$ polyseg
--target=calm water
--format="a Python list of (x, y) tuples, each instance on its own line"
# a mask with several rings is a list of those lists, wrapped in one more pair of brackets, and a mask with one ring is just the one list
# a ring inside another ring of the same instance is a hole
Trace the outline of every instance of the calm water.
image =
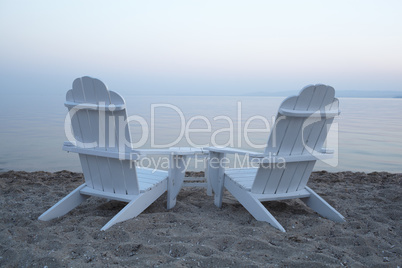
[[(271, 124), (279, 106), (284, 98), (268, 97), (165, 97), (125, 96), (129, 115), (141, 116), (148, 127), (148, 132), (141, 128), (138, 122), (132, 122), (130, 126), (134, 142), (139, 142), (144, 134), (149, 136), (140, 148), (150, 148), (152, 143), (160, 146), (172, 144), (176, 146), (200, 145), (204, 146), (216, 144), (221, 145), (228, 143), (235, 147), (262, 151), (269, 133), (265, 124)], [(63, 104), (65, 96), (51, 96), (44, 101), (32, 96), (9, 98), (2, 104), (0, 122), (0, 170), (22, 170), (31, 171), (38, 170), (55, 171), (65, 169), (75, 171), (81, 171), (77, 155), (60, 150), (65, 139), (64, 120), (67, 111)], [(340, 100), (341, 115), (335, 122), (330, 146), (338, 147), (338, 162), (335, 167), (321, 162), (316, 165), (316, 170), (341, 171), (347, 170), (368, 172), (375, 171), (402, 172), (402, 99), (356, 99), (346, 98)], [(181, 133), (182, 127), (187, 124), (192, 129), (204, 129), (204, 132), (194, 133)], [(246, 124), (249, 129), (263, 129), (258, 133), (250, 133), (247, 138), (243, 135)], [(185, 116), (184, 123), (180, 118), (180, 112)], [(154, 119), (151, 125), (151, 118), (152, 113)], [(150, 104), (154, 104), (153, 110)]]

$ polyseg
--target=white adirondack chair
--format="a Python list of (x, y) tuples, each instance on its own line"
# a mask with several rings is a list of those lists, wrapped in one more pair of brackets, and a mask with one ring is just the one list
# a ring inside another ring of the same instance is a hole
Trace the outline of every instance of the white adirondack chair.
[[(127, 114), (124, 99), (118, 94), (110, 90), (99, 80), (88, 77), (76, 78), (73, 84), (73, 88), (67, 92), (65, 105), (69, 110), (71, 121), (73, 142), (64, 142), (63, 150), (78, 153), (86, 182), (80, 186), (40, 216), (39, 220), (47, 221), (66, 214), (91, 196), (95, 196), (129, 203), (100, 230), (106, 230), (115, 224), (137, 216), (168, 189), (168, 210), (176, 204), (176, 197), (180, 190), (185, 173), (185, 166), (184, 161), (186, 157), (195, 153), (202, 153), (200, 149), (180, 148), (161, 150), (132, 150), (131, 145), (131, 138), (127, 120)], [(166, 154), (170, 155), (170, 167), (169, 171), (156, 170), (136, 167), (134, 162), (139, 155)]]
[[(256, 220), (265, 221), (284, 232), (285, 230), (263, 205), (261, 201), (281, 200), (299, 198), (308, 206), (323, 216), (337, 222), (343, 222), (345, 218), (306, 185), (317, 160), (332, 157), (331, 152), (323, 147), (330, 126), (335, 116), (339, 115), (339, 101), (334, 97), (335, 93), (333, 87), (322, 85), (313, 85), (304, 87), (298, 96), (290, 97), (283, 101), (280, 107), (264, 153), (255, 153), (237, 149), (209, 147), (209, 176), (215, 196), (215, 206), (222, 207), (223, 186), (253, 215)], [(258, 165), (256, 168), (239, 168), (225, 169), (222, 160), (226, 153), (248, 155), (252, 161)]]

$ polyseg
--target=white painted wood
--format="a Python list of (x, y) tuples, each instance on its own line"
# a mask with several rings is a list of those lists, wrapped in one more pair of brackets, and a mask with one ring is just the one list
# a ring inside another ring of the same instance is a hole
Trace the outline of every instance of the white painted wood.
[(340, 114), (340, 111), (338, 110), (324, 111), (318, 111), (314, 112), (310, 111), (300, 111), (296, 110), (284, 109), (281, 108), (279, 111), (279, 114), (286, 116), (301, 117), (310, 117), (317, 118), (315, 117), (321, 118), (325, 117), (326, 118), (334, 117)]
[[(72, 122), (76, 121), (79, 124), (73, 124), (73, 127), (78, 125), (78, 130), (74, 131), (80, 132), (80, 136), (81, 140), (77, 140), (83, 144), (79, 147), (88, 148), (96, 148), (96, 143), (92, 134), (90, 118), (88, 111), (89, 110), (81, 109), (75, 112), (71, 119)], [(103, 187), (96, 157), (91, 156), (87, 156), (86, 159), (87, 165), (89, 168), (90, 174), (85, 174), (84, 172), (84, 177), (89, 176), (91, 177), (93, 188), (99, 190), (103, 190)], [(81, 79), (76, 79), (73, 83), (72, 93), (71, 95), (73, 99), (66, 101), (71, 101), (79, 103), (86, 103), (85, 89), (83, 84), (85, 79), (83, 78)]]
[(225, 154), (221, 152), (218, 152), (210, 151), (210, 154), (208, 164), (208, 171), (207, 169), (208, 174), (207, 176), (210, 181), (212, 190), (213, 190), (214, 194), (214, 202), (217, 207), (221, 207), (222, 203), (223, 191), (225, 177), (224, 174), (225, 170), (225, 166), (223, 165), (222, 160), (224, 158)]
[(209, 166), (206, 161), (206, 163), (204, 173), (205, 174), (205, 178), (207, 185), (207, 194), (208, 196), (212, 196), (213, 194), (211, 181), (208, 176), (209, 172), (208, 173), (209, 167)]
[[(224, 185), (257, 220), (263, 220), (269, 222), (278, 229), (284, 231), (283, 227), (276, 221), (259, 201), (267, 201), (300, 198), (309, 206), (328, 218), (338, 221), (344, 218), (310, 189), (306, 185), (317, 159), (332, 158), (330, 150), (323, 149), (328, 130), (335, 116), (339, 114), (339, 105), (338, 100), (334, 98), (334, 88), (323, 85), (313, 85), (303, 88), (299, 95), (286, 99), (281, 105), (273, 128), (270, 134), (265, 152), (261, 154), (229, 148), (208, 148), (211, 157), (221, 154), (228, 153), (247, 154), (253, 159), (253, 163), (259, 163), (259, 168), (226, 169), (223, 174), (219, 173), (222, 169), (218, 169), (212, 165), (208, 165), (211, 170), (209, 174), (215, 193), (215, 205), (221, 207), (222, 193), (218, 185), (223, 179)], [(285, 167), (277, 165), (285, 162)], [(215, 187), (219, 190), (217, 194)]]
[(310, 161), (324, 159), (328, 159), (333, 157), (333, 153), (323, 153), (315, 152), (311, 154), (307, 152), (306, 153), (299, 155), (279, 156), (273, 157), (267, 156), (263, 158), (259, 157), (249, 157), (252, 158), (256, 158), (252, 160), (255, 162), (253, 163), (267, 163), (267, 164), (271, 163), (271, 164), (287, 162), (286, 163), (305, 161)]
[(103, 226), (101, 230), (104, 231), (110, 228), (114, 224), (128, 220), (137, 216), (153, 203), (160, 196), (166, 191), (167, 186), (167, 182), (165, 179), (163, 182), (155, 186), (152, 191), (148, 191), (144, 193), (137, 196), (132, 200), (115, 216), (104, 226)]
[[(94, 196), (121, 201), (128, 202), (128, 205), (124, 208), (101, 229), (105, 230), (116, 223), (135, 217), (145, 209), (155, 200), (167, 190), (167, 184), (168, 172), (164, 171), (141, 168), (137, 168), (135, 164), (138, 154), (131, 147), (131, 136), (127, 122), (127, 114), (124, 99), (116, 93), (108, 90), (106, 86), (99, 80), (88, 77), (77, 78), (73, 83), (73, 88), (67, 92), (65, 104), (71, 117), (72, 133), (76, 140), (75, 142), (66, 142), (62, 148), (67, 151), (78, 153), (86, 182), (64, 198), (40, 216), (39, 220), (49, 220), (66, 214), (90, 196)], [(183, 154), (206, 153), (201, 149), (178, 149), (165, 152), (172, 155)], [(178, 178), (175, 188), (176, 196), (181, 186), (182, 178)]]
[(289, 162), (291, 163), (287, 163), (286, 169), (284, 171), (281, 179), (279, 182), (275, 192), (273, 193), (278, 194), (287, 193), (289, 187), (293, 178), (297, 177), (299, 175), (295, 174), (299, 163), (297, 162)]
[[(99, 169), (97, 157), (98, 156), (86, 155), (86, 157), (89, 168), (91, 175), (93, 186), (94, 189), (99, 190), (103, 190), (103, 186)], [(85, 173), (84, 176), (86, 175)]]
[(245, 191), (239, 187), (229, 179), (225, 179), (225, 187), (246, 209), (249, 213), (253, 215), (256, 220), (261, 221), (265, 221), (281, 231), (286, 232), (284, 228), (280, 224), (272, 215), (254, 195), (247, 191)]
[(219, 169), (218, 176), (217, 191), (215, 192), (214, 203), (216, 206), (220, 208), (222, 206), (223, 192), (225, 179), (226, 177), (224, 171), (225, 173), (225, 167), (223, 166), (222, 165)]
[(119, 177), (112, 175), (109, 166), (109, 159), (104, 157), (97, 157), (98, 166), (99, 170), (99, 174), (100, 174), (104, 192), (110, 193), (114, 193), (114, 187), (113, 183), (114, 181), (119, 179)]
[(116, 150), (117, 151), (107, 150), (109, 151), (101, 150), (99, 149), (101, 148), (83, 148), (76, 146), (71, 145), (67, 143), (63, 146), (63, 150), (70, 152), (73, 152), (86, 155), (98, 156), (102, 157), (113, 158), (123, 160), (137, 160), (139, 155), (135, 154), (137, 150), (132, 150), (128, 152), (124, 153), (121, 153)]
[(211, 183), (212, 189), (214, 192), (218, 191), (219, 170), (219, 161), (220, 161), (222, 157), (219, 152), (210, 151), (207, 166), (208, 164), (208, 174), (207, 176)]
[(83, 184), (77, 188), (65, 197), (58, 202), (53, 206), (41, 215), (38, 219), (43, 221), (47, 221), (64, 215), (79, 205), (89, 197), (89, 196), (81, 194), (80, 191), (87, 185)]
[(260, 194), (264, 192), (266, 184), (267, 184), (268, 180), (268, 178), (270, 178), (273, 171), (269, 166), (270, 166), (269, 163), (261, 163), (259, 166), (257, 173), (252, 186), (251, 192), (253, 193)]
[[(291, 155), (297, 155), (302, 154), (304, 148), (310, 134), (311, 130), (316, 122), (320, 122), (323, 118), (311, 116), (308, 118), (302, 118), (302, 125), (300, 125), (298, 131), (298, 135), (292, 147)], [(305, 111), (301, 111), (299, 112), (314, 113), (319, 113), (324, 99), (327, 91), (324, 85), (317, 85), (314, 89), (313, 95), (312, 96), (309, 105), (302, 108), (307, 110)]]
[[(279, 146), (277, 153), (277, 155), (290, 155), (294, 145), (296, 142), (304, 122), (305, 118), (293, 117), (289, 117), (285, 120), (289, 121), (287, 130), (282, 140), (282, 142)], [(294, 108), (294, 110), (306, 111), (311, 103), (315, 90), (315, 86), (311, 86), (306, 88), (301, 92), (297, 98)]]
[(134, 194), (136, 195), (140, 193), (140, 188), (139, 184), (141, 180), (142, 179), (139, 179), (137, 174), (137, 170), (135, 167), (134, 163), (128, 160), (121, 160), (120, 162), (121, 166), (124, 176), (124, 185), (126, 186), (126, 190), (127, 194)]
[[(70, 107), (69, 110), (69, 115), (71, 115), (70, 121), (71, 120), (72, 133), (77, 141), (79, 142), (83, 142), (83, 136), (82, 131), (80, 128), (80, 124), (78, 114), (77, 112), (73, 117), (72, 113), (72, 109)], [(89, 164), (86, 156), (84, 155), (79, 155), (79, 157), (83, 171), (85, 180), (87, 185), (92, 185), (90, 186), (94, 187), (92, 176), (89, 170)], [(74, 101), (73, 93), (72, 89), (67, 92), (66, 97), (67, 100)]]
[(225, 171), (225, 175), (229, 177), (240, 187), (248, 191), (251, 191), (257, 172), (260, 169), (254, 168), (245, 168), (243, 169), (228, 169)]
[[(265, 154), (272, 154), (277, 155), (279, 149), (289, 125), (289, 121), (286, 116), (282, 116), (278, 113), (273, 127), (271, 131), (268, 139), (267, 146), (265, 150)], [(286, 98), (288, 99), (284, 100), (280, 106), (282, 108), (290, 109), (294, 109), (297, 99), (296, 95), (295, 97)]]
[(140, 149), (132, 150), (132, 152), (142, 156), (143, 155), (188, 155), (203, 154), (207, 155), (208, 151), (203, 148), (199, 148), (181, 147), (170, 147), (172, 148), (164, 149)]
[(92, 188), (88, 187), (84, 187), (80, 192), (81, 194), (90, 196), (94, 196), (107, 199), (120, 201), (125, 202), (129, 202), (138, 196), (136, 195), (119, 194), (107, 192), (96, 190)]
[(281, 180), (285, 170), (285, 168), (272, 168), (272, 170), (270, 175), (267, 180), (265, 177), (266, 183), (263, 193), (270, 194), (275, 193), (280, 181)]
[(297, 163), (297, 166), (293, 177), (292, 178), (288, 187), (287, 192), (294, 192), (298, 189), (300, 182), (301, 178), (300, 178), (304, 173), (309, 162), (306, 162), (305, 161)]
[(283, 200), (299, 198), (305, 198), (310, 196), (311, 194), (307, 190), (303, 189), (303, 190), (295, 192), (290, 193), (270, 194), (252, 194), (255, 198), (262, 202), (263, 201)]
[(305, 203), (305, 204), (311, 208), (324, 217), (325, 217), (336, 222), (345, 222), (345, 218), (316, 193), (308, 187), (306, 185), (305, 189), (311, 194), (309, 197), (300, 199)]
[(316, 162), (317, 161), (310, 161), (308, 162), (304, 162), (303, 165), (305, 165), (305, 169), (302, 175), (297, 177), (299, 178), (299, 184), (297, 190), (300, 190), (304, 189), (308, 181), (312, 171)]
[(206, 149), (209, 151), (220, 153), (230, 153), (234, 154), (235, 153), (241, 155), (251, 155), (256, 157), (263, 156), (263, 154), (254, 152), (252, 151), (237, 149), (233, 148), (217, 147), (207, 147)]
[(185, 170), (186, 156), (180, 155), (172, 155), (171, 154), (169, 163), (170, 167), (169, 168), (168, 179), (167, 206), (168, 210), (174, 207), (176, 203), (176, 198), (182, 186), (184, 179), (185, 174)]
[(126, 109), (126, 108), (125, 104), (112, 105), (106, 104), (99, 104), (85, 103), (81, 103), (69, 101), (67, 101), (63, 104), (67, 107), (73, 109), (84, 109), (88, 110), (105, 111), (118, 111)]
[(87, 185), (93, 188), (94, 188), (92, 180), (92, 178), (89, 167), (87, 159), (87, 155), (81, 154), (79, 154), (79, 157), (80, 161), (84, 176), (84, 181), (85, 179), (86, 185)]
[[(286, 157), (290, 155), (299, 133), (299, 129), (303, 123), (304, 118), (293, 117), (287, 118), (289, 117), (277, 116), (276, 122), (269, 139), (268, 144), (270, 144), (270, 140), (274, 139), (278, 132), (282, 135), (276, 138), (277, 142), (271, 141), (272, 147), (271, 149), (266, 148), (266, 151), (282, 157)], [(275, 193), (281, 179), (284, 173), (284, 169), (276, 168), (270, 171), (264, 171), (268, 176), (261, 175), (256, 177), (254, 193)], [(296, 97), (292, 97), (286, 100), (282, 103), (281, 108), (286, 109), (295, 109), (303, 111), (308, 107), (315, 90), (315, 86), (310, 86), (303, 89), (301, 94)], [(285, 180), (289, 180), (287, 177)]]
[[(298, 134), (293, 142), (291, 150), (289, 153), (291, 155), (301, 155), (309, 139), (310, 134), (314, 127), (317, 122), (323, 121), (323, 117), (311, 116), (312, 117), (299, 119), (302, 124), (298, 126)], [(313, 114), (317, 113), (322, 112), (321, 107), (322, 106), (328, 91), (324, 85), (316, 85), (312, 94), (310, 102), (304, 106), (300, 106), (297, 111), (303, 112)], [(299, 173), (295, 173), (295, 169), (298, 167), (293, 164), (289, 164), (286, 169), (292, 172), (285, 172), (284, 176), (281, 179), (281, 183), (275, 191), (279, 193), (288, 191), (291, 182), (300, 186), (300, 182), (303, 178)]]
[[(135, 186), (129, 186), (127, 187), (125, 183), (125, 177), (122, 166), (121, 161), (122, 160), (111, 158), (107, 158), (109, 163), (110, 173), (113, 174), (113, 178), (115, 179), (113, 182), (114, 189), (114, 193), (119, 194), (128, 194), (126, 195), (134, 194), (138, 194), (138, 191), (127, 191), (127, 189), (138, 189), (138, 186), (134, 185)], [(135, 183), (135, 179), (133, 177), (133, 183)]]

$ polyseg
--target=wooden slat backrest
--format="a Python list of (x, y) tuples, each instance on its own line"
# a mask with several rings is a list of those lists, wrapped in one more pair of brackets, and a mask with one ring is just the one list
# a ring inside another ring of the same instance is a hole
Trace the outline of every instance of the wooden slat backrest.
[[(131, 148), (131, 138), (129, 128), (127, 122), (127, 114), (126, 109), (113, 110), (113, 106), (124, 105), (124, 99), (116, 93), (107, 89), (107, 88), (100, 80), (89, 77), (76, 78), (73, 84), (73, 88), (67, 92), (66, 101), (81, 104), (95, 104), (101, 107), (109, 107), (109, 109), (79, 109), (80, 105), (73, 107), (69, 107), (69, 112), (71, 116), (71, 122), (74, 136), (77, 141), (77, 145), (86, 148), (90, 148), (94, 150), (105, 151), (125, 152)], [(95, 189), (111, 193), (126, 194), (139, 194), (139, 188), (135, 166), (127, 160), (122, 160), (103, 157), (79, 154), (82, 167), (85, 179), (87, 185)]]
[[(319, 117), (285, 116), (278, 112), (275, 123), (270, 135), (265, 152), (268, 155), (284, 156), (297, 155), (310, 155), (314, 150), (320, 152), (327, 136), (328, 130), (333, 120), (333, 117)], [(281, 193), (292, 192), (304, 188), (307, 182), (316, 161), (300, 161), (302, 162), (286, 163), (284, 168), (274, 165), (262, 164), (259, 169), (252, 187), (252, 192), (257, 193)], [(322, 85), (306, 86), (298, 96), (291, 97), (287, 99), (281, 104), (280, 109), (311, 113), (338, 110), (338, 100), (334, 98), (335, 90), (331, 87)]]

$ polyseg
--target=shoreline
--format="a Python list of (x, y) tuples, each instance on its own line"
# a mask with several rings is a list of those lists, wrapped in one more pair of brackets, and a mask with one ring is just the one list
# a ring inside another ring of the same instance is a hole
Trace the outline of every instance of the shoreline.
[[(283, 233), (264, 222), (257, 221), (225, 190), (222, 209), (216, 208), (213, 203), (213, 197), (207, 196), (204, 188), (182, 188), (177, 199), (177, 205), (171, 210), (166, 210), (166, 193), (136, 218), (117, 224), (103, 233), (99, 229), (122, 208), (125, 203), (92, 197), (66, 215), (48, 222), (37, 221), (37, 217), (83, 182), (82, 174), (63, 170), (58, 172), (0, 171), (0, 242), (0, 266), (46, 266), (50, 267), (107, 266), (157, 266), (162, 267), (179, 266), (245, 266), (249, 267), (270, 266), (334, 266), (396, 267), (402, 265), (402, 212), (402, 173), (373, 172), (369, 173), (348, 171), (332, 173), (324, 171), (313, 172), (308, 185), (346, 217), (346, 223), (336, 223), (321, 217), (298, 200), (263, 202), (267, 208), (285, 228), (287, 232)], [(201, 172), (193, 172), (187, 176), (201, 176)]]

